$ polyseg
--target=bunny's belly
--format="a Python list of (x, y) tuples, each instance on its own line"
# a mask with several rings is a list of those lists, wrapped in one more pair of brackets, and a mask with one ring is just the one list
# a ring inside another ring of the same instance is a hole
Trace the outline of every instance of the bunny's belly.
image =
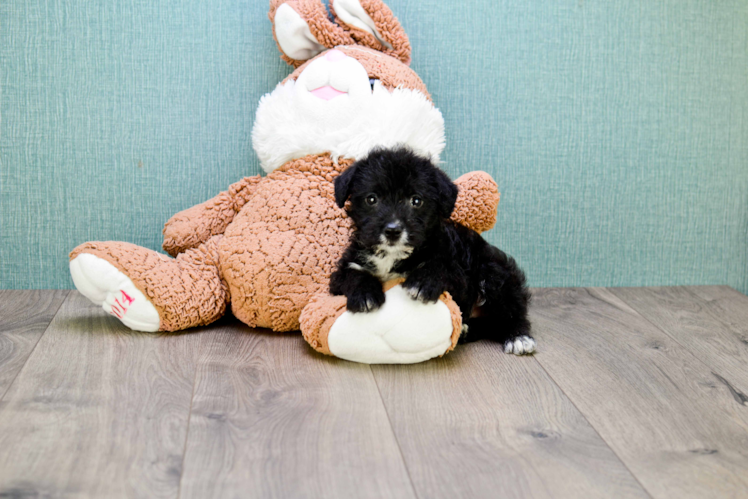
[(299, 315), (314, 294), (327, 291), (330, 276), (347, 243), (352, 224), (343, 211), (335, 205), (331, 177), (296, 171), (272, 173), (228, 227), (219, 247), (222, 276), (229, 286), (232, 310), (236, 317), (250, 326), (270, 328), (276, 331), (299, 330)]

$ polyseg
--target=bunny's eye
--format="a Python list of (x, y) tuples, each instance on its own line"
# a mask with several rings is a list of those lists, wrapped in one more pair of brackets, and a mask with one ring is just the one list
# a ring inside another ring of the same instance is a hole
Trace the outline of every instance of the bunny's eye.
[(379, 81), (379, 80), (374, 78), (370, 78), (369, 81), (372, 91), (374, 90), (375, 83)]

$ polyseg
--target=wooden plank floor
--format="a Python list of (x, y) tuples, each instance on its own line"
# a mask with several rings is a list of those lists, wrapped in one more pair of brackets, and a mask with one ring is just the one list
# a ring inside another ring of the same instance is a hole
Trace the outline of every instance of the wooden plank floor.
[(317, 355), (298, 334), (278, 334), (249, 328), (228, 317), (211, 326), (176, 334), (144, 334), (130, 331), (74, 291), (0, 291), (0, 498), (11, 497), (742, 497), (748, 496), (748, 298), (727, 287), (537, 289), (531, 313), (539, 353), (532, 357), (503, 355), (500, 346), (483, 342), (462, 346), (444, 358), (409, 366), (367, 366)]

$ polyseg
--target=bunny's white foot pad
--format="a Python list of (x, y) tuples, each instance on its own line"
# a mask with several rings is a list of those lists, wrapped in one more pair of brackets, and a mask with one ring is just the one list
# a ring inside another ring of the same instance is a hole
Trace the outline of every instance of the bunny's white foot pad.
[(94, 303), (101, 306), (108, 313), (117, 317), (125, 325), (133, 330), (147, 332), (155, 332), (159, 330), (160, 322), (158, 312), (148, 299), (138, 290), (130, 279), (111, 264), (105, 260), (90, 254), (82, 253), (70, 262), (70, 271), (75, 285), (78, 291)]
[(335, 322), (328, 333), (328, 344), (330, 352), (337, 357), (353, 361), (372, 364), (397, 364), (421, 362), (443, 354), (451, 347), (453, 326), (450, 312), (447, 306), (441, 301), (425, 304), (408, 296), (402, 286), (398, 285), (387, 291), (384, 305), (374, 312), (362, 313), (344, 312)]

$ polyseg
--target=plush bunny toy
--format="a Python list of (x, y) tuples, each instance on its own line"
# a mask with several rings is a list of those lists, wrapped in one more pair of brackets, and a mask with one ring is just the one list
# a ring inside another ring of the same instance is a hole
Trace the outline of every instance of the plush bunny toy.
[[(260, 101), (252, 136), (253, 146), (267, 175), (244, 178), (210, 200), (174, 215), (165, 225), (163, 248), (176, 259), (132, 244), (120, 242), (88, 242), (70, 252), (70, 272), (79, 291), (135, 331), (174, 331), (211, 323), (223, 315), (229, 303), (235, 316), (248, 325), (286, 332), (302, 328), (305, 337), (316, 350), (352, 360), (371, 363), (412, 363), (442, 355), (454, 347), (462, 325), (459, 310), (446, 292), (436, 304), (425, 304), (410, 299), (398, 284), (387, 284), (387, 303), (377, 312), (352, 314), (345, 311), (345, 298), (327, 296), (328, 280), (347, 243), (352, 223), (335, 203), (333, 181), (346, 167), (376, 146), (405, 145), (436, 160), (444, 146), (443, 119), (419, 77), (409, 67), (410, 41), (389, 9), (379, 0), (329, 0), (336, 24), (331, 21), (321, 0), (271, 0), (269, 16), (282, 58), (297, 69)], [(499, 192), (489, 174), (474, 172), (457, 179), (460, 192), (452, 218), (481, 232), (494, 225)]]

